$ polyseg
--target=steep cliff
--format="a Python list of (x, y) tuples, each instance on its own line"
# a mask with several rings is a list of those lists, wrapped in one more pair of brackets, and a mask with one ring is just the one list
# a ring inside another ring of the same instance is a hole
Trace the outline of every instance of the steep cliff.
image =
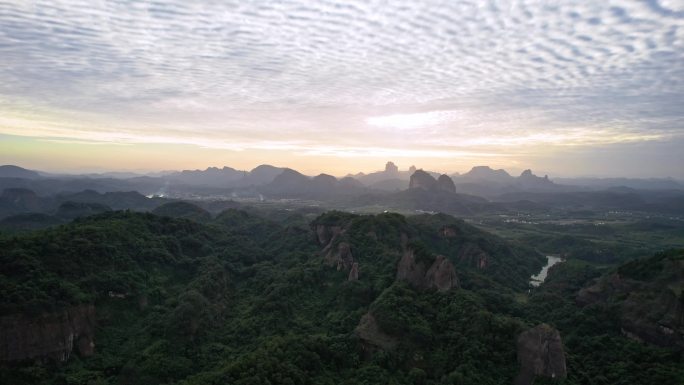
[(418, 258), (414, 250), (408, 247), (405, 251), (397, 267), (397, 280), (402, 280), (407, 282), (416, 289), (436, 289), (443, 292), (458, 287), (458, 281), (453, 264), (446, 257), (439, 255), (431, 259), (427, 258)]
[(91, 356), (94, 352), (95, 307), (91, 305), (79, 305), (59, 312), (42, 314), (34, 317), (25, 315), (12, 315), (0, 317), (0, 361), (19, 361), (29, 359), (52, 359), (60, 361), (67, 361), (74, 349), (83, 357)]
[(533, 328), (527, 330), (520, 334), (517, 341), (517, 354), (520, 365), (520, 370), (515, 380), (515, 385), (532, 385), (536, 376), (540, 376), (557, 379), (561, 379), (567, 377), (567, 372), (564, 351), (560, 335), (558, 331), (546, 324), (540, 324)]
[(349, 243), (344, 242), (340, 242), (336, 247), (331, 247), (325, 256), (325, 260), (328, 265), (332, 266), (336, 266), (337, 270), (345, 270), (351, 269), (353, 264), (354, 264), (354, 260)]

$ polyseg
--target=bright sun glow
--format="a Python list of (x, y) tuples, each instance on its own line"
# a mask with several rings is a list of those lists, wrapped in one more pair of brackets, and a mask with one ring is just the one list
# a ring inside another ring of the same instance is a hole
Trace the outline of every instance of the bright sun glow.
[(407, 114), (400, 114), (368, 117), (365, 122), (369, 125), (384, 128), (389, 128), (403, 130), (408, 130), (442, 125), (456, 119), (456, 115), (454, 111), (431, 111), (431, 112)]

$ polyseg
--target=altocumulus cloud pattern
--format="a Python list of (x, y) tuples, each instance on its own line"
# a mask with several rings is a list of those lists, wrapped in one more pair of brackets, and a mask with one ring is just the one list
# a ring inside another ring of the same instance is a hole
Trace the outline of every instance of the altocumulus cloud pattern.
[[(403, 132), (404, 138), (428, 130), (440, 139), (412, 140), (430, 149), (483, 148), (527, 141), (577, 144), (667, 139), (681, 135), (684, 121), (684, 9), (683, 1), (348, 1), (147, 1), (6, 1), (0, 2), (0, 102), (3, 111), (1, 133), (118, 141), (188, 142), (208, 146), (282, 148), (329, 154), (339, 150), (328, 142), (310, 139), (325, 134), (350, 148), (364, 145), (340, 131), (385, 139), (388, 132)], [(401, 147), (403, 138), (386, 139), (386, 146)], [(131, 126), (132, 119), (146, 124)]]

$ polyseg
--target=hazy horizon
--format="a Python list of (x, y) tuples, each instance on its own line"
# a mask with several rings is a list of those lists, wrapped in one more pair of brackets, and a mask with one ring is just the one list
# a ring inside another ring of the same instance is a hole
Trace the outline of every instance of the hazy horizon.
[[(121, 173), (127, 173), (143, 175), (151, 175), (184, 171), (204, 171), (210, 168), (219, 168), (228, 167), (240, 171), (250, 171), (259, 166), (268, 165), (283, 168), (290, 168), (312, 177), (321, 174), (327, 174), (340, 178), (360, 173), (367, 174), (384, 171), (384, 166), (380, 164), (369, 165), (367, 170), (351, 170), (341, 173), (331, 173), (315, 169), (297, 169), (284, 164), (259, 163), (242, 168), (233, 166), (229, 164), (217, 164), (194, 168), (162, 169), (144, 169), (140, 168), (122, 169), (93, 168), (81, 169), (41, 168), (24, 167), (20, 164), (11, 164), (7, 163), (0, 166), (16, 166), (35, 171), (58, 175), (75, 175)], [(584, 178), (595, 179), (625, 178), (632, 179), (670, 179), (684, 181), (684, 179), (671, 176), (653, 176), (645, 175), (637, 176), (585, 174), (569, 175), (557, 174), (540, 169), (530, 169), (535, 176), (547, 176), (551, 179), (557, 178), (580, 179)], [(426, 168), (416, 164), (405, 165), (394, 162), (401, 172), (407, 172), (412, 166), (422, 170), (450, 175), (458, 174), (463, 175), (475, 167), (486, 166), (495, 170), (503, 169), (515, 178), (527, 169), (500, 167), (492, 167), (486, 164), (474, 164), (467, 169), (455, 170)]]
[(441, 172), (464, 172), (479, 164), (516, 173), (525, 169), (554, 176), (684, 177), (684, 4), (675, 1), (539, 2), (370, 2), (358, 1), (189, 3), (177, 1), (160, 3), (61, 1), (0, 4), (0, 163), (53, 172), (204, 169), (212, 165), (248, 169), (260, 164), (276, 164), (309, 174), (326, 173), (334, 175), (377, 171), (390, 159), (405, 170), (411, 165)]

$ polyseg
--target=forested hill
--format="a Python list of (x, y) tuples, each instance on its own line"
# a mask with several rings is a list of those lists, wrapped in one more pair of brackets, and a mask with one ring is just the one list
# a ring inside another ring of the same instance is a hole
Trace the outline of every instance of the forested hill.
[[(565, 309), (572, 307), (568, 286), (579, 288), (594, 274), (569, 274), (563, 290), (538, 293), (527, 299), (528, 277), (541, 269), (544, 257), (445, 215), (403, 216), (389, 213), (366, 217), (333, 211), (314, 218), (298, 214), (264, 217), (231, 208), (212, 219), (198, 210), (179, 207), (158, 214), (182, 216), (191, 211), (196, 221), (147, 213), (115, 211), (77, 219), (69, 224), (20, 235), (0, 235), (0, 351), (0, 384), (221, 384), (488, 384), (511, 383), (520, 371), (519, 334), (539, 323), (559, 324), (561, 333), (578, 334), (556, 314), (544, 311), (540, 296), (550, 296)], [(583, 381), (617, 369), (623, 359), (619, 354), (597, 365), (583, 361), (576, 350), (568, 349), (567, 383), (608, 383)], [(653, 347), (646, 348), (657, 372), (645, 372), (637, 379), (670, 381), (682, 377), (681, 353)], [(637, 349), (636, 345), (608, 327), (598, 331), (621, 343), (620, 349)]]

